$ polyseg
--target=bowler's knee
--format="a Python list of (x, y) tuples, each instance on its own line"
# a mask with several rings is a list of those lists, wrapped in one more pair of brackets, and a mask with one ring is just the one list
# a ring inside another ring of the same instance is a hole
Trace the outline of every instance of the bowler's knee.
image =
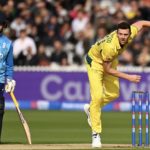
[(102, 94), (100, 93), (96, 93), (92, 96), (92, 100), (91, 103), (96, 106), (100, 106), (100, 104), (102, 101)]

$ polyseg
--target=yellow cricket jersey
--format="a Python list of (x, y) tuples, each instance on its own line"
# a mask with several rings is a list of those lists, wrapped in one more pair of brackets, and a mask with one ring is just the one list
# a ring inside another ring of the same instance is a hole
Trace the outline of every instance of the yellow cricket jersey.
[(111, 33), (107, 35), (101, 40), (97, 42), (93, 45), (92, 46), (88, 53), (88, 57), (89, 55), (93, 61), (97, 63), (102, 64), (104, 60), (105, 61), (112, 61), (116, 59), (118, 55), (119, 55), (125, 50), (127, 46), (133, 39), (137, 34), (138, 33), (138, 29), (135, 26), (131, 25), (131, 34), (129, 38), (128, 43), (122, 48), (119, 43), (118, 37), (117, 36), (117, 32), (116, 30)]

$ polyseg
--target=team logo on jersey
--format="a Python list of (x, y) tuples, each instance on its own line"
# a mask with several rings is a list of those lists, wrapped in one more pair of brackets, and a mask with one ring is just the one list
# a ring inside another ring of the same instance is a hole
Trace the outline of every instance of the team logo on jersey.
[(2, 48), (6, 48), (6, 43), (3, 43), (2, 46)]

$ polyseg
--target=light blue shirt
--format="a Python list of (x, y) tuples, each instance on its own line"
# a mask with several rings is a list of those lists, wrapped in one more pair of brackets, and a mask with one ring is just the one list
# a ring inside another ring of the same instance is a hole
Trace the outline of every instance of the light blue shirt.
[(5, 79), (7, 78), (8, 79), (12, 79), (13, 77), (13, 48), (12, 43), (5, 35), (1, 34), (0, 35), (0, 83), (5, 83)]

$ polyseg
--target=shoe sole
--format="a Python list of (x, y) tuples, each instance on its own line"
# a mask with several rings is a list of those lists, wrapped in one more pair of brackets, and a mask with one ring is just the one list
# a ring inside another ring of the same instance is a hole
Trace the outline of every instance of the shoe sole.
[(89, 113), (89, 108), (90, 108), (89, 104), (85, 104), (84, 107), (84, 112), (85, 112), (87, 117), (87, 121), (90, 127), (91, 127), (91, 123)]
[(100, 145), (96, 146), (92, 146), (92, 148), (101, 148), (102, 146), (103, 145)]

